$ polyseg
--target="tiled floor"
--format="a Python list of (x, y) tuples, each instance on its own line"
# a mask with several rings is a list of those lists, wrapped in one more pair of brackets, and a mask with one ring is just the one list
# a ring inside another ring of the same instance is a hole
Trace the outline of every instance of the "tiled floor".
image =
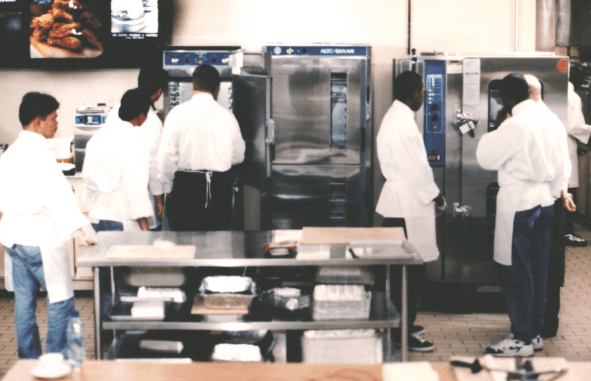
[[(558, 356), (573, 361), (591, 361), (591, 246), (583, 248), (566, 247), (566, 281), (562, 291), (559, 332), (556, 337), (544, 340), (544, 351), (535, 356)], [(509, 333), (509, 321), (505, 313), (483, 313), (455, 314), (436, 311), (421, 311), (416, 323), (425, 326), (427, 339), (433, 341), (436, 346), (436, 351), (429, 353), (410, 352), (410, 361), (447, 361), (452, 355), (481, 356), (485, 347), (506, 337)], [(18, 359), (14, 323), (14, 300), (12, 294), (4, 292), (0, 294), (0, 378), (4, 375)], [(87, 358), (94, 358), (93, 307), (91, 296), (87, 293), (83, 295), (77, 295), (77, 307), (80, 311), (84, 322), (87, 341)], [(47, 306), (41, 297), (38, 301), (38, 321), (43, 341), (47, 328)], [(578, 226), (577, 230), (585, 240), (591, 241), (591, 229)]]

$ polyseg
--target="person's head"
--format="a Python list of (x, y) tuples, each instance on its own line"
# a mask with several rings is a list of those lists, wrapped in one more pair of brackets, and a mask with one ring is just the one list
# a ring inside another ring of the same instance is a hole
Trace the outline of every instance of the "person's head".
[(133, 126), (141, 126), (147, 118), (147, 114), (152, 103), (148, 94), (144, 90), (136, 88), (129, 90), (123, 95), (118, 113), (119, 118), (124, 121), (130, 122)]
[(209, 65), (205, 64), (197, 67), (193, 74), (193, 86), (196, 91), (207, 92), (211, 93), (215, 99), (219, 90), (220, 82), (220, 76), (218, 71), (213, 67)]
[(571, 62), (569, 66), (569, 80), (575, 87), (579, 87), (581, 84), (583, 80), (584, 76), (583, 68), (580, 63), (575, 62)]
[(536, 102), (538, 102), (542, 100), (542, 87), (540, 81), (534, 76), (529, 74), (525, 74), (524, 77), (527, 83), (529, 91), (529, 98), (535, 101)]
[(419, 74), (411, 71), (405, 71), (397, 76), (394, 83), (395, 93), (395, 99), (406, 104), (414, 111), (418, 111), (422, 106), (424, 99), (424, 86), (422, 78)]
[(57, 111), (59, 104), (55, 98), (49, 95), (36, 92), (31, 92), (24, 95), (19, 110), (19, 118), (24, 130), (28, 130), (39, 134), (47, 138), (52, 138), (57, 130), (58, 123), (57, 120)]
[(166, 71), (160, 67), (143, 67), (140, 71), (138, 78), (138, 88), (143, 90), (150, 95), (152, 102), (156, 102), (161, 97), (168, 75)]
[(502, 79), (500, 93), (504, 108), (509, 112), (511, 112), (514, 106), (529, 98), (529, 87), (523, 75), (515, 73), (510, 73)]

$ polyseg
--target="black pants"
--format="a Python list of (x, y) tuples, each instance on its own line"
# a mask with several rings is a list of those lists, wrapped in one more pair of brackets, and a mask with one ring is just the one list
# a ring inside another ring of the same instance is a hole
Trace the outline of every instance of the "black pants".
[(559, 325), (560, 295), (560, 289), (564, 283), (565, 271), (565, 249), (564, 240), (565, 230), (564, 223), (565, 213), (563, 207), (563, 199), (560, 198), (555, 201), (554, 208), (554, 216), (551, 225), (551, 247), (549, 261), (548, 271), (547, 290), (546, 295), (547, 299), (546, 310), (544, 318), (544, 324), (541, 335), (546, 338), (555, 336)]
[[(408, 317), (408, 322), (409, 332), (413, 332), (413, 329), (420, 303), (421, 295), (424, 289), (425, 283), (425, 264), (418, 266), (407, 266), (407, 295)], [(395, 306), (401, 313), (402, 303), (402, 266), (395, 266), (390, 266), (390, 292), (391, 298)], [(405, 220), (402, 218), (386, 218), (383, 222), (382, 227), (402, 227), (407, 237)]]
[[(573, 234), (574, 232), (574, 228), (573, 224), (574, 214), (577, 212), (570, 212), (565, 210), (564, 213), (564, 235), (569, 234)], [(576, 200), (577, 194), (577, 188), (568, 188), (568, 192), (572, 194), (573, 195), (573, 199)]]
[(171, 195), (166, 201), (166, 210), (171, 231), (203, 231), (232, 230), (233, 215), (233, 189), (235, 181), (234, 172), (212, 172), (210, 187), (211, 191), (211, 198), (207, 200), (207, 183), (205, 173), (176, 171)]

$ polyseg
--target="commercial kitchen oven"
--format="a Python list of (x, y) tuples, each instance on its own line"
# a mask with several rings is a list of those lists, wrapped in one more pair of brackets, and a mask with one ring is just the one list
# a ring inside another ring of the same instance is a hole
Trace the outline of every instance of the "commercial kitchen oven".
[(427, 278), (434, 281), (479, 285), (498, 285), (498, 271), (493, 260), (493, 243), (496, 207), (496, 195), (498, 191), (497, 172), (483, 170), (476, 161), (476, 149), (481, 136), (494, 129), (497, 112), (502, 108), (498, 84), (503, 77), (510, 73), (532, 74), (542, 82), (543, 100), (563, 123), (567, 123), (567, 101), (568, 57), (507, 55), (486, 57), (436, 56), (423, 56), (394, 59), (394, 75), (404, 71), (412, 70), (422, 75), (425, 85), (425, 101), (423, 106), (416, 114), (416, 120), (425, 142), (426, 152), (437, 184), (447, 200), (448, 208), (442, 216), (437, 218), (438, 243), (441, 255), (438, 260), (427, 264)]
[(245, 163), (242, 177), (247, 183), (245, 190), (245, 206), (251, 205), (253, 210), (246, 211), (246, 229), (297, 229), (306, 226), (368, 226), (372, 202), (371, 149), (372, 124), (371, 115), (371, 48), (367, 46), (331, 45), (309, 45), (303, 46), (273, 45), (264, 47), (261, 60), (266, 66), (264, 71), (243, 68), (242, 74), (234, 77), (234, 112), (238, 120), (247, 146)]

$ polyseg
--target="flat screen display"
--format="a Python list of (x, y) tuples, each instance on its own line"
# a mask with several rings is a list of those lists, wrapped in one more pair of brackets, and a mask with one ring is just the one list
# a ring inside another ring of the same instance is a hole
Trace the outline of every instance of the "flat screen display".
[(171, 29), (172, 0), (0, 0), (0, 66), (5, 67), (96, 68), (139, 67), (151, 58), (158, 61)]
[(113, 38), (131, 40), (156, 39), (159, 35), (159, 13), (158, 0), (111, 0), (111, 32)]
[(104, 54), (105, 44), (108, 36), (107, 32), (108, 22), (105, 16), (105, 8), (101, 7), (98, 1), (88, 0), (31, 0), (30, 47), (30, 58), (35, 59), (68, 58), (96, 58)]

